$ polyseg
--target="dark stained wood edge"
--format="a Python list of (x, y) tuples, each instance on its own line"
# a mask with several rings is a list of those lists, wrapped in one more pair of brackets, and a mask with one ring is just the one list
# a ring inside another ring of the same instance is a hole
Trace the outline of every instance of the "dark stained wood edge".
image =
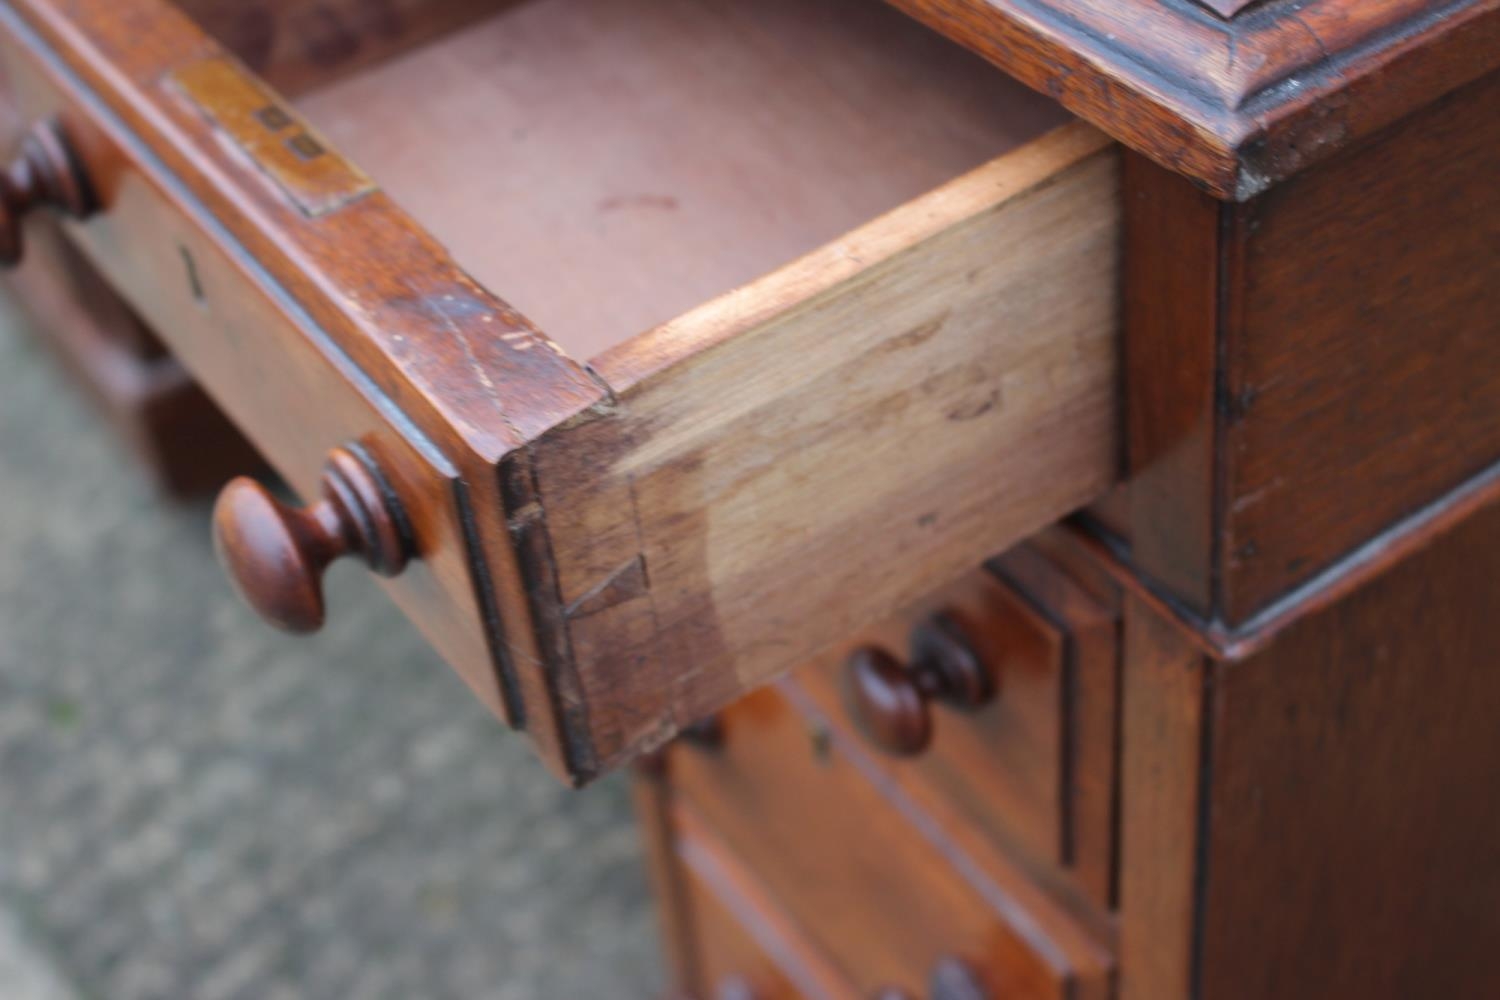
[(164, 0), (41, 2), (0, 3), (0, 20), (118, 150), (169, 195), (174, 204), (227, 253), (374, 406), (393, 430), (427, 458), (448, 482), (468, 565), (468, 582), (477, 601), (489, 662), (507, 721), (526, 727), (545, 761), (574, 784), (592, 774), (588, 764), (571, 771), (553, 678), (531, 665), (543, 662), (504, 512), (498, 464), (537, 434), (604, 396), (606, 390), (502, 302), (475, 284), (419, 226), (377, 190), (310, 220), (217, 138), (213, 126), (164, 82), (175, 68), (225, 54)]
[(1236, 626), (1398, 520), (1478, 474), (1500, 456), (1500, 332), (1495, 287), (1500, 278), (1500, 194), (1495, 159), (1500, 153), (1500, 72), (1459, 89), (1236, 211), (1223, 239), (1226, 264), (1220, 329), (1221, 362), (1218, 616)]
[(1098, 533), (1083, 519), (1076, 520), (1069, 529), (1111, 576), (1160, 617), (1172, 623), (1201, 654), (1226, 662), (1239, 662), (1268, 648), (1284, 631), (1302, 619), (1339, 602), (1369, 581), (1442, 537), (1480, 511), (1500, 501), (1500, 462), (1476, 477), (1388, 528), (1236, 627), (1200, 617), (1151, 580), (1120, 541)]
[(1185, 0), (887, 0), (913, 16), (978, 53), (1027, 84), (1058, 99), (1069, 110), (1166, 167), (1187, 176), (1221, 199), (1243, 201), (1500, 64), (1500, 0), (1452, 0), (1438, 5), (1416, 0), (1313, 0), (1301, 4), (1257, 3), (1226, 22)]
[(165, 0), (6, 0), (71, 70), (309, 313), (357, 364), (415, 421), (444, 439), (455, 439), (477, 458), (493, 466), (508, 452), (604, 397), (603, 387), (512, 308), (473, 281), (421, 226), (379, 190), (340, 206), (336, 216), (310, 220), (289, 200), (279, 196), (247, 160), (232, 153), (201, 113), (166, 84), (176, 70), (212, 58), (233, 58)]
[(559, 725), (558, 736), (568, 780), (578, 787), (598, 776), (599, 764), (589, 734), (587, 705), (571, 646), (550, 537), (538, 493), (531, 453), (527, 450), (512, 453), (502, 461), (499, 471), (501, 510), (508, 513), (506, 526), (516, 558), (515, 566), (535, 637), (535, 647), (552, 716)]

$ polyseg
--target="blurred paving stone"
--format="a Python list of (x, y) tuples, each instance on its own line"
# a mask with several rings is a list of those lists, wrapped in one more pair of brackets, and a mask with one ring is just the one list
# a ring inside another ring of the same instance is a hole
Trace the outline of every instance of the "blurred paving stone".
[(78, 995), (65, 983), (49, 958), (41, 953), (25, 934), (12, 914), (0, 909), (0, 996), (8, 1000), (77, 1000)]
[[(263, 627), (234, 601), (212, 558), (205, 507), (173, 508), (160, 501), (80, 394), (8, 314), (0, 316), (0, 902), (28, 913), (27, 925), (85, 996), (102, 1000), (507, 1000), (647, 997), (661, 989), (654, 929), (624, 784), (614, 779), (581, 794), (566, 791), (467, 692), (362, 571), (345, 565), (330, 573), (330, 625), (318, 637), (292, 640)], [(0, 997), (29, 999), (0, 980)]]

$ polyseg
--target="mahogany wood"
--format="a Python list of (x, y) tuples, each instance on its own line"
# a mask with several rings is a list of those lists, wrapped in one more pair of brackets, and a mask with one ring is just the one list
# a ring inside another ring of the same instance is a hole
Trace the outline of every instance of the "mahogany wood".
[(179, 498), (196, 497), (219, 487), (232, 476), (259, 471), (264, 463), (249, 443), (173, 356), (166, 354), (153, 334), (62, 234), (54, 219), (33, 217), (26, 230), (26, 264), (5, 276), (4, 287), (23, 309), (40, 339), (77, 378), (166, 495)]
[[(1096, 947), (1069, 915), (1028, 884), (1015, 868), (982, 866), (934, 824), (922, 824), (899, 789), (872, 770), (853, 733), (820, 712), (794, 682), (785, 682), (749, 696), (725, 713), (726, 747), (713, 754), (672, 750), (669, 771), (674, 786), (760, 879), (817, 948), (824, 950), (863, 993), (893, 987), (921, 993), (934, 963), (949, 955), (970, 962), (996, 996), (1104, 997), (1109, 973)], [(845, 905), (853, 897), (868, 901), (860, 907)]]
[(671, 813), (673, 796), (666, 781), (666, 751), (658, 751), (641, 757), (634, 766), (631, 787), (634, 813), (653, 894), (668, 978), (668, 995), (691, 996), (703, 982), (695, 924), (701, 924), (690, 904), (691, 889), (684, 869), (677, 859), (677, 832)]
[(1124, 221), (1124, 367), (1128, 392), (1125, 409), (1129, 507), (1124, 528), (1135, 561), (1180, 601), (1205, 617), (1211, 617), (1218, 527), (1215, 510), (1218, 452), (1218, 344), (1215, 336), (1220, 314), (1222, 217), (1231, 210), (1174, 174), (1132, 151), (1123, 155)]
[(1413, 996), (1485, 996), (1500, 988), (1494, 950), (1500, 882), (1500, 798), (1500, 688), (1493, 632), (1500, 610), (1494, 567), (1500, 564), (1500, 504), (1492, 494), (1490, 505), (1347, 599), (1293, 625), (1273, 647), (1220, 671), (1212, 692), (1210, 809), (1202, 830), (1201, 995), (1237, 1000), (1274, 994), (1296, 1000), (1342, 996), (1385, 1000)]
[[(515, 664), (538, 662), (529, 627), (498, 618), (497, 606), (523, 615), (528, 611), (505, 546), (485, 549), (479, 537), (505, 537), (498, 483), (480, 453), (500, 454), (526, 430), (524, 419), (496, 420), (493, 395), (570, 410), (592, 383), (551, 352), (518, 352), (511, 341), (480, 339), (481, 328), (504, 330), (509, 310), (465, 280), (434, 243), (377, 192), (340, 208), (337, 228), (313, 223), (218, 141), (200, 113), (162, 83), (177, 68), (220, 57), (220, 50), (168, 5), (146, 0), (123, 3), (37, 4), (23, 17), (14, 6), (0, 4), (0, 53), (8, 98), (34, 118), (60, 113), (102, 207), (100, 213), (68, 234), (302, 497), (316, 497), (323, 463), (330, 449), (355, 440), (376, 458), (410, 516), (417, 560), (386, 588), (485, 704), (528, 732), (544, 758), (566, 774), (564, 742), (545, 680)], [(485, 357), (508, 356), (517, 363), (510, 370), (468, 363), (475, 350)], [(424, 350), (406, 366), (388, 359), (407, 355), (408, 338)], [(342, 248), (377, 249), (379, 266)], [(460, 333), (440, 320), (446, 308)], [(329, 298), (330, 283), (344, 294)]]
[(800, 928), (725, 844), (685, 805), (679, 802), (673, 810), (674, 850), (685, 881), (688, 906), (699, 947), (695, 959), (698, 964), (694, 995), (718, 1000), (856, 1000), (861, 995), (837, 967), (808, 943)]
[(1237, 272), (1228, 307), (1222, 559), (1223, 616), (1233, 624), (1244, 620), (1398, 519), (1434, 501), (1500, 458), (1500, 323), (1494, 291), (1500, 280), (1500, 190), (1494, 165), (1500, 153), (1499, 73), (1455, 93), (1369, 143), (1246, 205), (1232, 237)]
[(1204, 781), (1204, 728), (1208, 721), (1207, 702), (1213, 669), (1184, 634), (1132, 594), (1124, 602), (1125, 661), (1121, 719), (1120, 930), (1120, 1000), (1185, 1000), (1198, 995), (1194, 981), (1193, 955), (1198, 925), (1198, 841)]
[[(7, 211), (71, 198), (57, 183), (78, 166), (103, 211), (90, 220), (33, 219), (25, 234), (49, 269), (77, 248), (137, 359), (171, 360), (143, 331), (152, 326), (305, 496), (332, 494), (297, 514), (243, 484), (225, 495), (224, 544), (261, 605), (295, 626), (319, 620), (321, 564), (351, 550), (400, 575), (390, 590), (492, 709), (528, 730), (551, 766), (575, 783), (649, 748), (799, 662), (811, 668), (754, 694), (644, 765), (640, 791), (681, 985), (701, 993), (842, 996), (952, 990), (1078, 1000), (1445, 995), (1495, 994), (1500, 704), (1488, 628), (1500, 612), (1492, 568), (1500, 557), (1500, 358), (1497, 333), (1500, 1), (894, 0), (1135, 148), (1124, 159), (1081, 122), (1035, 138), (1052, 113), (874, 3), (538, 0), (510, 10), (469, 0), (182, 2), (388, 178), (387, 192), (165, 0), (0, 1), (0, 59), (13, 112), (63, 128), (74, 153), (36, 145), (0, 186)], [(901, 644), (912, 615), (955, 613), (982, 659), (1000, 664), (1002, 696), (973, 714), (945, 713), (920, 757), (874, 755), (852, 730), (833, 675), (852, 644)], [(1086, 521), (1101, 534), (1086, 548), (1055, 532), (947, 588), (964, 567), (1094, 500)], [(480, 280), (560, 332), (552, 341)], [(1121, 469), (1120, 424), (1131, 488), (1103, 499)]]
[(344, 556), (358, 556), (379, 576), (395, 577), (407, 566), (412, 546), (406, 512), (371, 458), (356, 449), (343, 447), (332, 450), (322, 472), (319, 501), (302, 510), (280, 503), (261, 483), (243, 476), (229, 483), (220, 494), (214, 510), (215, 549), (244, 600), (268, 622), (295, 634), (319, 630), (326, 616), (321, 577), (330, 563)]
[[(240, 76), (214, 43), (160, 0), (15, 0), (0, 13), (12, 41), (5, 60), (19, 106), (36, 115), (62, 111), (106, 211), (70, 233), (304, 496), (315, 495), (323, 453), (344, 441), (361, 441), (376, 455), (411, 518), (417, 562), (389, 587), (485, 702), (531, 733), (545, 759), (575, 783), (626, 759), (823, 646), (961, 571), (976, 544), (1000, 546), (1101, 493), (1113, 475), (1116, 158), (1095, 132), (1069, 127), (1022, 147), (779, 271), (608, 352), (587, 372), (456, 266), (437, 243), (252, 77)], [(778, 580), (788, 545), (834, 566), (855, 550), (868, 566), (920, 544), (931, 556), (872, 587), (848, 588), (863, 566)], [(815, 519), (768, 547), (760, 513)], [(976, 459), (1005, 453), (1016, 474), (1002, 483), (978, 474)], [(848, 504), (820, 508), (833, 485), (855, 481), (861, 490)], [(269, 138), (247, 131), (255, 100), (267, 101)], [(304, 177), (284, 151), (284, 142), (315, 153)], [(939, 488), (952, 471), (973, 477), (976, 490)]]
[(911, 659), (905, 666), (882, 649), (865, 645), (845, 659), (845, 683), (852, 716), (865, 736), (880, 749), (897, 756), (915, 756), (928, 748), (933, 734), (932, 701), (963, 710), (977, 710), (991, 701), (1002, 684), (991, 666), (983, 662), (961, 624), (951, 615), (940, 612), (915, 626), (910, 641)]
[(1131, 561), (1197, 617), (1231, 631), (1250, 627), (1290, 594), (1406, 517), (1450, 493), (1500, 458), (1500, 352), (1492, 290), (1500, 276), (1500, 200), (1490, 164), (1500, 146), (1500, 75), (1461, 88), (1432, 107), (1245, 205), (1223, 206), (1137, 156), (1126, 157), (1126, 370), (1135, 391), (1128, 394), (1131, 514), (1128, 541)]
[(1311, 0), (1299, 3), (1219, 3), (1219, 18), (1184, 0), (891, 0), (895, 5), (983, 55), (1011, 75), (1056, 98), (1069, 110), (1222, 199), (1248, 199), (1368, 136), (1500, 65), (1500, 0)]
[(1112, 909), (1117, 901), (1120, 676), (1122, 658), (1120, 592), (1067, 533), (1053, 529), (991, 561), (989, 568), (1063, 634), (1061, 673), (1063, 680), (1061, 716), (1065, 742), (1061, 750), (1063, 795), (1060, 858), (1072, 879), (1099, 906)]
[[(890, 621), (846, 640), (799, 674), (802, 687), (823, 712), (854, 733), (861, 729), (848, 708), (846, 660), (861, 648), (901, 648), (914, 628), (939, 613), (960, 624), (977, 660), (996, 673), (999, 697), (974, 711), (941, 710), (932, 744), (920, 755), (902, 759), (882, 752), (872, 756), (870, 765), (948, 826), (966, 826), (1027, 864), (1034, 878), (1065, 896), (1081, 892), (1093, 902), (1083, 910), (1107, 907), (1111, 898), (1114, 830), (1115, 710), (1113, 679), (1118, 661), (1114, 611), (1085, 592), (1060, 569), (1023, 551), (1008, 555), (1001, 571), (1015, 583), (999, 581), (991, 571), (976, 571), (939, 590)], [(1080, 694), (1086, 681), (1091, 694)]]

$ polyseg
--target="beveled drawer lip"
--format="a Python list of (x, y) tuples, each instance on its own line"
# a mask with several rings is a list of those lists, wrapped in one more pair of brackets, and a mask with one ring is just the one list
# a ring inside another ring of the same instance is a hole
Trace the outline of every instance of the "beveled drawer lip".
[[(468, 548), (467, 580), (442, 582), (451, 592), (472, 589), (472, 627), (489, 635), (493, 687), (508, 689), (545, 759), (569, 781), (581, 782), (668, 738), (673, 731), (865, 621), (889, 611), (968, 563), (977, 544), (991, 552), (1095, 497), (1114, 477), (1114, 372), (1117, 164), (1106, 139), (1081, 124), (1067, 125), (724, 298), (644, 336), (643, 349), (609, 353), (590, 371), (561, 356), (516, 312), (466, 276), (427, 233), (378, 190), (338, 208), (339, 234), (278, 196), (165, 81), (181, 66), (222, 56), (217, 45), (162, 0), (109, 0), (10, 0), (36, 46), (50, 47), (111, 120), (155, 161), (137, 168), (169, 177), (202, 206), (191, 221), (256, 267), (304, 336), (326, 338), (348, 364), (336, 377), (358, 379), (387, 403), (379, 428), (428, 441), (466, 493), (468, 513), (432, 512)], [(916, 376), (954, 379), (989, 362), (996, 399), (924, 399), (922, 412), (871, 431), (881, 399), (910, 392)], [(779, 348), (822, 324), (833, 324), (848, 351), (821, 359), (817, 376), (845, 391), (830, 408), (804, 365)], [(957, 278), (971, 269), (982, 286), (969, 300), (945, 301), (941, 317), (868, 315), (870, 301), (908, 309), (914, 287), (962, 294)], [(779, 523), (811, 541), (820, 569), (774, 581), (786, 551), (759, 544)], [(756, 357), (774, 396), (756, 400), (727, 377)], [(1004, 484), (974, 471), (979, 458), (1002, 453), (1027, 472)], [(747, 322), (733, 314), (751, 297), (788, 291), (803, 292)], [(311, 490), (317, 471), (269, 452), (299, 490)], [(880, 580), (868, 569), (920, 552), (901, 578)], [(980, 328), (979, 308), (998, 308), (1021, 330)], [(858, 478), (863, 503), (834, 518), (846, 484)], [(349, 240), (378, 249), (377, 267), (344, 252)], [(746, 428), (783, 435), (751, 442)], [(1023, 303), (1046, 301), (1029, 319)]]

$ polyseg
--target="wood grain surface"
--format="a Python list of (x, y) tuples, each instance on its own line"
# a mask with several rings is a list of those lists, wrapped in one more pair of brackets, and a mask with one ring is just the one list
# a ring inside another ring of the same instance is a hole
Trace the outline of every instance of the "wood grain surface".
[(683, 872), (697, 949), (695, 956), (698, 970), (696, 996), (756, 1000), (856, 1000), (862, 995), (832, 961), (812, 945), (795, 922), (749, 870), (692, 810), (679, 802), (671, 815), (675, 835), (674, 848)]
[(1500, 280), (1500, 189), (1494, 165), (1500, 150), (1500, 74), (1458, 92), (1358, 149), (1252, 203), (1238, 231), (1239, 274), (1229, 305), (1223, 534), (1223, 616), (1237, 624), (1400, 518), (1413, 513), (1500, 459), (1500, 315), (1494, 295)]
[(1055, 132), (779, 271), (595, 360), (594, 368), (615, 391), (610, 405), (544, 436), (534, 449), (536, 519), (545, 521), (556, 594), (593, 730), (620, 753), (702, 715), (971, 567), (976, 552), (999, 550), (1104, 492), (1115, 475), (1117, 158), (1095, 132), (1079, 125)]
[(718, 751), (674, 750), (670, 765), (673, 785), (796, 920), (811, 942), (836, 963), (863, 994), (895, 986), (923, 996), (932, 966), (941, 958), (956, 956), (975, 967), (990, 990), (1007, 997), (1101, 998), (1108, 994), (1109, 963), (1074, 921), (997, 853), (995, 868), (982, 864), (954, 843), (962, 828), (931, 822), (867, 766), (854, 734), (821, 715), (792, 681), (748, 696), (724, 716), (726, 742)]
[(1124, 604), (1125, 658), (1121, 722), (1120, 929), (1120, 997), (1124, 1000), (1184, 1000), (1196, 995), (1193, 957), (1198, 938), (1199, 819), (1203, 806), (1205, 715), (1213, 667), (1178, 629), (1129, 593)]
[(45, 344), (65, 363), (167, 494), (179, 498), (198, 497), (215, 490), (232, 476), (260, 471), (264, 461), (177, 360), (168, 354), (134, 312), (62, 235), (54, 220), (38, 219), (27, 225), (27, 265), (6, 276), (4, 287), (22, 306)]
[(873, 646), (907, 662), (909, 632), (933, 615), (941, 613), (957, 623), (983, 667), (992, 673), (998, 694), (991, 703), (967, 710), (937, 706), (932, 708), (934, 735), (930, 747), (909, 758), (894, 757), (865, 737), (865, 746), (876, 766), (907, 787), (923, 786), (924, 793), (943, 798), (997, 843), (1043, 867), (1062, 867), (1067, 817), (1065, 772), (1064, 690), (1067, 635), (1022, 596), (980, 568), (951, 585), (937, 590), (889, 621), (850, 637), (796, 676), (820, 710), (852, 732), (861, 731), (848, 709), (847, 657), (857, 649)]
[[(74, 237), (303, 496), (313, 496), (329, 449), (356, 440), (371, 449), (410, 516), (416, 561), (389, 588), (489, 706), (529, 732), (553, 768), (576, 783), (659, 743), (676, 729), (970, 566), (976, 552), (999, 548), (1101, 494), (1114, 477), (1117, 156), (1099, 134), (1079, 124), (1040, 138), (779, 269), (578, 366), (508, 304), (480, 285), (381, 189), (368, 190), (312, 213), (257, 164), (240, 97), (221, 109), (219, 88), (190, 98), (170, 82), (204, 63), (223, 65), (223, 50), (162, 0), (19, 0), (3, 14), (13, 92), (30, 115), (60, 110), (104, 201), (98, 220), (74, 227)], [(877, 572), (917, 551), (902, 575)], [(1009, 474), (989, 473), (999, 455)]]
[[(569, 769), (546, 680), (519, 665), (538, 660), (508, 545), (494, 464), (525, 439), (532, 416), (545, 425), (599, 397), (599, 384), (553, 351), (525, 351), (494, 333), (532, 330), (518, 315), (467, 279), (435, 242), (377, 191), (315, 221), (307, 217), (222, 138), (198, 109), (163, 84), (175, 69), (222, 56), (222, 50), (170, 6), (153, 0), (124, 2), (0, 5), (6, 94), (26, 119), (58, 114), (102, 204), (95, 218), (69, 228), (70, 237), (302, 496), (314, 496), (328, 449), (357, 439), (375, 453), (411, 517), (419, 560), (387, 588), (487, 706), (529, 732), (543, 756), (564, 774)], [(535, 331), (519, 335), (524, 343), (540, 343)]]
[(1255, 4), (1224, 19), (1186, 2), (1142, 0), (891, 0), (895, 5), (977, 51), (1015, 77), (1057, 98), (1064, 106), (1160, 164), (1186, 176), (1222, 199), (1246, 200), (1493, 69), (1500, 61), (1500, 0), (1454, 0), (1436, 5), (1418, 0), (1317, 0), (1296, 4)]
[(1493, 568), (1500, 562), (1500, 508), (1492, 491), (1490, 505), (1341, 602), (1299, 622), (1263, 653), (1222, 669), (1212, 698), (1212, 809), (1206, 832), (1201, 995), (1237, 1000), (1274, 995), (1297, 1000), (1343, 996), (1385, 1000), (1414, 996), (1486, 996), (1500, 983), (1494, 952), (1500, 891), (1500, 797), (1500, 692), (1493, 633), (1500, 609)]

